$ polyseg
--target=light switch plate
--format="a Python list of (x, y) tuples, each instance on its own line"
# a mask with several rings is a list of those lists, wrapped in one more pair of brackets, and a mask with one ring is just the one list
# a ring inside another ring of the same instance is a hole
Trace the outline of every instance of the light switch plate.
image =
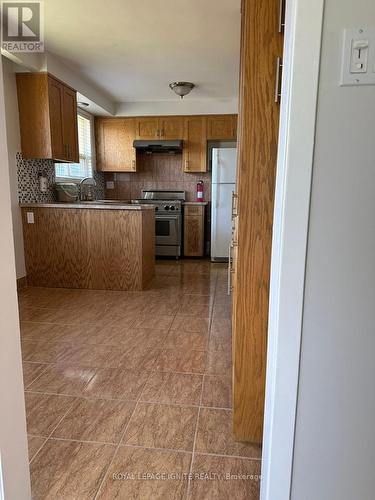
[(30, 224), (34, 224), (34, 213), (32, 212), (27, 212), (27, 223)]
[(348, 29), (344, 30), (342, 64), (340, 86), (370, 85), (375, 85), (375, 28), (359, 27), (361, 28)]

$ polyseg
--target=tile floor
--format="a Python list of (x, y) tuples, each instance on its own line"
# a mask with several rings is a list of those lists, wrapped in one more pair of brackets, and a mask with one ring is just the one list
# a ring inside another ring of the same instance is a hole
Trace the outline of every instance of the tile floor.
[(226, 266), (202, 261), (159, 261), (156, 278), (148, 290), (143, 292), (123, 292), (28, 288), (21, 291), (19, 296), (25, 392), (32, 491), (34, 499), (196, 499), (239, 499), (254, 500), (259, 497), (260, 447), (234, 442), (231, 431), (231, 353), (230, 302), (226, 293)]

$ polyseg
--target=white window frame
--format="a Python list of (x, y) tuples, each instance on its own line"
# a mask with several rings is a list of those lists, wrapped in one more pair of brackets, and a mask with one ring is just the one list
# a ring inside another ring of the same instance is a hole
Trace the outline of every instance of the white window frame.
[[(92, 158), (92, 179), (96, 171), (96, 158), (95, 141), (94, 120), (94, 116), (90, 113), (78, 108), (77, 113), (78, 116), (82, 116), (90, 121), (91, 148)], [(61, 177), (56, 175), (56, 165), (55, 166), (55, 178), (56, 182), (70, 182), (79, 184), (82, 179), (71, 177)], [(63, 164), (58, 162), (56, 164)]]

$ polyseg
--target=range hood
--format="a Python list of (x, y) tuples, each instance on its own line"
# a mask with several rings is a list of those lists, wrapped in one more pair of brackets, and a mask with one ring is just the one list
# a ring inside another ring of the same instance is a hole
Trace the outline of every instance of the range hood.
[(134, 148), (138, 151), (148, 153), (182, 153), (183, 141), (181, 140), (135, 140), (133, 144)]

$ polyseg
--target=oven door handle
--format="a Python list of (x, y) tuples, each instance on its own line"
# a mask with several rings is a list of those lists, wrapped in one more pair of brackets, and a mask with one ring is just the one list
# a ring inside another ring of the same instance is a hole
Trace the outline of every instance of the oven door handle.
[(180, 217), (178, 216), (162, 215), (157, 215), (156, 217), (155, 215), (155, 219), (166, 219), (175, 220), (179, 220)]

